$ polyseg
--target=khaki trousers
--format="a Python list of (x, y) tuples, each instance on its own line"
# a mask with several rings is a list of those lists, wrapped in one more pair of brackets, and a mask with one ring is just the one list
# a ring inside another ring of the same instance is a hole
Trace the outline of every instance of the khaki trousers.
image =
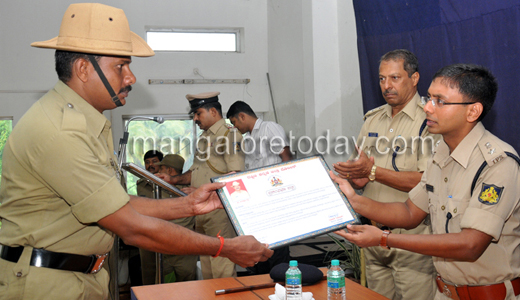
[[(437, 288), (435, 281), (436, 273), (431, 256), (427, 256), (400, 249), (384, 249), (381, 247), (369, 247), (364, 249), (366, 268), (367, 285), (369, 289), (373, 290), (380, 294), (393, 300), (433, 300)], [(402, 229), (393, 229), (392, 234), (399, 234), (405, 232), (409, 232)], [(420, 230), (418, 227), (415, 231)]]
[[(196, 275), (197, 269), (196, 265), (198, 256), (194, 255), (163, 255), (163, 277), (172, 272), (175, 272), (176, 282), (194, 280), (196, 280)], [(148, 285), (155, 284), (156, 270), (156, 253), (143, 249), (139, 249), (140, 254), (142, 278), (143, 285)], [(191, 230), (195, 230), (195, 217), (188, 217), (169, 221), (173, 223)]]
[[(216, 237), (220, 230), (220, 235), (225, 238), (232, 238), (237, 236), (224, 209), (219, 209), (204, 215), (196, 216), (196, 231), (206, 235)], [(226, 258), (220, 257), (214, 258), (210, 256), (200, 256), (201, 266), (203, 279), (221, 278), (230, 277), (236, 277), (236, 273), (235, 264)]]

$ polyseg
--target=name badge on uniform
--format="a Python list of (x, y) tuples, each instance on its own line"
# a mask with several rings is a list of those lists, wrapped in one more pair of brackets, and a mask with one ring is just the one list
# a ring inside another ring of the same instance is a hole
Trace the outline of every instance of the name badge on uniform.
[(434, 187), (432, 185), (426, 184), (426, 188), (427, 192), (432, 192), (433, 194), (434, 190)]
[(378, 137), (378, 133), (376, 132), (369, 132), (368, 135), (370, 137)]

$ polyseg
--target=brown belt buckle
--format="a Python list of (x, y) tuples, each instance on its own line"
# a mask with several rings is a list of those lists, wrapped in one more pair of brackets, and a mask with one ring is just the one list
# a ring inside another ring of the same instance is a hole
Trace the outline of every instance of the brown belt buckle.
[[(460, 300), (459, 296), (457, 292), (457, 285), (449, 285), (444, 282), (441, 277), (441, 276), (438, 275), (436, 279), (439, 291), (447, 297), (451, 299)], [(452, 287), (452, 289), (449, 288)]]
[(109, 253), (106, 253), (102, 255), (96, 255), (96, 260), (93, 265), (91, 271), (88, 273), (93, 274), (94, 274), (100, 271)]

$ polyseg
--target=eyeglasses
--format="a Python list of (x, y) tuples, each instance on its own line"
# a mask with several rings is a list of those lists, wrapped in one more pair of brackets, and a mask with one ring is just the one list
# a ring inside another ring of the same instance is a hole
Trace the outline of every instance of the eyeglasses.
[(446, 102), (442, 100), (437, 98), (434, 98), (423, 96), (421, 98), (421, 102), (424, 106), (425, 105), (430, 101), (434, 107), (438, 107), (440, 108), (444, 106), (445, 105), (468, 105), (476, 103), (476, 101), (472, 102), (460, 102), (454, 103)]

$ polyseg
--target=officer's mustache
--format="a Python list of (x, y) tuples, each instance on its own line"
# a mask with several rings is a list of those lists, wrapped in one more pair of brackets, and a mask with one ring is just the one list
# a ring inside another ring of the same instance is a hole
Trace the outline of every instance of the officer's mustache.
[(132, 90), (132, 86), (128, 85), (130, 86), (127, 86), (123, 88), (119, 91), (119, 95), (121, 93), (127, 92), (130, 92)]
[(397, 95), (397, 92), (393, 92), (389, 90), (385, 90), (383, 94), (385, 96), (390, 95), (388, 94), (393, 95)]

